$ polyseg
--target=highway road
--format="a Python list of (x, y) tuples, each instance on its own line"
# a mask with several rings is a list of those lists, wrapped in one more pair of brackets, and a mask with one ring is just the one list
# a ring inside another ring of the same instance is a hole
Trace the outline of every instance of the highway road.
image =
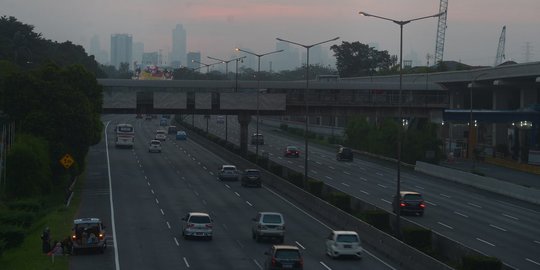
[[(416, 172), (410, 169), (403, 169), (401, 176), (402, 190), (411, 190), (421, 192), (426, 200), (426, 212), (423, 217), (407, 216), (405, 218), (429, 228), (438, 233), (489, 255), (498, 257), (505, 263), (517, 269), (540, 269), (540, 207), (484, 191), (452, 183)], [(334, 187), (391, 212), (391, 197), (395, 194), (396, 178), (395, 164), (367, 159), (358, 158), (353, 162), (340, 162), (335, 160), (335, 149), (310, 143), (308, 166), (310, 177), (319, 179)], [(259, 152), (268, 152), (270, 159), (304, 173), (304, 139), (285, 134), (277, 128), (260, 124), (259, 129), (265, 136), (265, 146), (259, 146)], [(238, 123), (235, 116), (229, 116), (228, 125), (228, 141), (238, 144)], [(216, 123), (214, 115), (208, 121), (209, 132), (225, 138), (225, 125)], [(300, 158), (285, 158), (282, 153), (287, 145), (295, 145), (300, 148), (301, 154)], [(206, 129), (207, 121), (201, 116), (195, 116), (196, 127)], [(250, 123), (249, 134), (255, 133), (255, 120)], [(255, 153), (255, 147), (250, 145), (249, 150)], [(192, 123), (189, 115), (185, 122)]]
[[(324, 241), (331, 228), (267, 188), (242, 188), (239, 182), (220, 182), (215, 174), (220, 165), (229, 163), (190, 140), (180, 142), (170, 138), (163, 143), (163, 153), (148, 153), (148, 142), (153, 138), (159, 122), (139, 119), (129, 116), (106, 115), (102, 120), (108, 123), (106, 145), (104, 141), (90, 150), (85, 186), (82, 190), (82, 199), (79, 217), (101, 217), (107, 225), (108, 248), (104, 254), (86, 254), (71, 257), (70, 269), (199, 269), (203, 270), (220, 269), (262, 269), (265, 259), (264, 253), (271, 246), (271, 242), (256, 243), (251, 237), (251, 219), (259, 211), (280, 211), (286, 219), (286, 230), (285, 243), (299, 246), (304, 257), (305, 269), (398, 269), (393, 263), (382, 259), (381, 255), (367, 250), (363, 260), (332, 260), (324, 255)], [(185, 240), (181, 237), (180, 219), (189, 211), (206, 211), (214, 218), (214, 237), (212, 241)], [(113, 126), (120, 122), (132, 123), (136, 129), (135, 149), (115, 149), (114, 144)]]

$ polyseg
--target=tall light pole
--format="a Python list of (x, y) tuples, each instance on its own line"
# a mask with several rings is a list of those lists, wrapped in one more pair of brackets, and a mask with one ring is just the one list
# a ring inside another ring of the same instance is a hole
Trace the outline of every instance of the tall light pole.
[(207, 68), (207, 72), (205, 73), (209, 73), (209, 68), (214, 65), (220, 64), (221, 62), (211, 64), (207, 64), (200, 62), (196, 60), (192, 60), (193, 63), (197, 63), (206, 67)]
[(304, 173), (304, 183), (305, 185), (308, 181), (308, 135), (309, 117), (308, 110), (309, 108), (307, 99), (309, 87), (309, 51), (312, 47), (329, 42), (334, 41), (339, 39), (339, 37), (335, 37), (335, 38), (328, 40), (309, 45), (306, 45), (283, 39), (279, 38), (275, 38), (279, 41), (285, 42), (300, 46), (306, 48), (307, 52), (306, 57), (306, 86), (304, 95), (305, 109), (305, 128), (304, 132), (305, 146), (305, 158)]
[(474, 172), (475, 166), (475, 162), (473, 159), (473, 151), (472, 147), (473, 137), (473, 130), (476, 125), (476, 124), (473, 120), (473, 89), (476, 85), (476, 82), (478, 78), (487, 74), (488, 73), (484, 72), (477, 75), (473, 78), (471, 82), (468, 86), (470, 91), (470, 105), (469, 122), (468, 133), (469, 131), (468, 138), (467, 157), (471, 162), (472, 160), (472, 169)]
[(225, 70), (227, 80), (229, 78), (228, 73), (228, 63), (233, 62), (231, 61), (235, 61), (238, 59), (224, 60), (221, 59), (208, 56), (206, 57), (213, 60), (220, 61), (221, 63), (225, 63), (226, 67), (226, 72)]
[(241, 52), (242, 52), (258, 57), (258, 61), (257, 82), (257, 102), (256, 100), (257, 106), (256, 127), (256, 134), (257, 138), (256, 143), (256, 159), (258, 159), (259, 140), (259, 113), (260, 115), (259, 109), (260, 105), (259, 101), (260, 89), (260, 67), (261, 57), (272, 54), (278, 53), (283, 51), (284, 50), (279, 50), (266, 53), (262, 54), (258, 54), (254, 53), (238, 48), (234, 50)]
[[(385, 20), (390, 21), (400, 26), (400, 53), (399, 76), (399, 91), (398, 106), (399, 124), (398, 133), (397, 166), (397, 179), (396, 198), (399, 198), (400, 194), (400, 176), (401, 154), (402, 147), (401, 145), (403, 124), (402, 113), (402, 85), (403, 73), (402, 66), (403, 58), (402, 60), (403, 42), (403, 26), (413, 21), (415, 21), (429, 18), (438, 17), (446, 13), (446, 11), (434, 15), (426, 16), (412, 19), (408, 20), (396, 20), (371, 14), (364, 12), (359, 12), (359, 14), (365, 16), (369, 17), (373, 17)], [(400, 212), (398, 209), (396, 212), (396, 231), (399, 238), (401, 237), (400, 222)]]

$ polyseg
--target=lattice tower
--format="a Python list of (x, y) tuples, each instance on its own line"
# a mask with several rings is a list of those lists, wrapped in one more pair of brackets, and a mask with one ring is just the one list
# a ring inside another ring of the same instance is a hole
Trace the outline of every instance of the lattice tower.
[(446, 26), (448, 5), (448, 0), (440, 0), (440, 5), (439, 12), (444, 12), (438, 19), (437, 35), (436, 40), (436, 45), (434, 59), (434, 64), (436, 65), (441, 61), (443, 61), (444, 47)]

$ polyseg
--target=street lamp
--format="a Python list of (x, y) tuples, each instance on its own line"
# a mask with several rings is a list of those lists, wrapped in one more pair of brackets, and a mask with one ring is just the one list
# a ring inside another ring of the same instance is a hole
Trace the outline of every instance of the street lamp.
[(225, 63), (226, 67), (226, 72), (225, 70), (226, 76), (227, 80), (228, 78), (228, 63), (234, 61), (236, 61), (236, 59), (227, 60), (223, 60), (221, 59), (208, 56), (207, 57), (207, 58), (218, 61), (220, 61), (220, 63)]
[(261, 57), (272, 54), (278, 53), (283, 51), (284, 50), (279, 50), (266, 53), (262, 54), (258, 54), (254, 53), (238, 48), (234, 49), (237, 51), (242, 52), (258, 57), (258, 61), (257, 82), (257, 102), (256, 100), (257, 106), (256, 127), (256, 134), (257, 138), (256, 143), (256, 157), (258, 160), (259, 138), (259, 105), (260, 85), (260, 67)]
[[(446, 13), (445, 11), (433, 15), (427, 16), (406, 20), (396, 20), (367, 13), (365, 12), (359, 12), (359, 14), (368, 17), (373, 17), (378, 18), (384, 20), (390, 21), (400, 26), (400, 53), (399, 76), (399, 89), (398, 108), (398, 112), (400, 123), (398, 130), (397, 170), (397, 179), (396, 198), (399, 198), (400, 194), (400, 173), (402, 142), (402, 120), (402, 106), (401, 102), (402, 96), (402, 84), (403, 74), (402, 65), (403, 61), (402, 57), (403, 45), (403, 26), (413, 21), (415, 21), (429, 18), (438, 17)], [(401, 237), (400, 226), (400, 211), (396, 211), (396, 230), (398, 237)]]
[(476, 122), (475, 120), (473, 124), (473, 89), (476, 85), (476, 82), (478, 78), (487, 74), (487, 72), (484, 72), (477, 75), (473, 78), (471, 82), (468, 86), (470, 90), (470, 104), (469, 123), (468, 128), (469, 132), (468, 137), (467, 157), (473, 162), (472, 168), (473, 172), (475, 168), (475, 163), (473, 159), (473, 149), (472, 145), (473, 139), (473, 128), (476, 127)]
[(206, 67), (207, 68), (207, 72), (205, 73), (209, 73), (209, 68), (214, 65), (220, 64), (221, 62), (218, 63), (208, 64), (203, 63), (196, 60), (192, 60), (193, 63), (197, 63)]
[(275, 38), (279, 41), (285, 42), (300, 46), (306, 48), (307, 52), (306, 57), (306, 86), (304, 95), (305, 109), (305, 128), (304, 132), (305, 146), (305, 154), (304, 177), (304, 184), (306, 184), (309, 178), (308, 177), (308, 129), (309, 121), (308, 106), (308, 102), (307, 98), (309, 87), (309, 51), (312, 47), (339, 39), (339, 37), (335, 37), (335, 38), (328, 40), (309, 45), (306, 45), (283, 39), (279, 38)]

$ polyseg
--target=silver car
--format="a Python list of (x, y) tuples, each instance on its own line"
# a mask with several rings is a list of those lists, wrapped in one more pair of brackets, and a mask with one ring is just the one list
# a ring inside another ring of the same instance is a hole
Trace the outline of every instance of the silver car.
[(213, 233), (213, 221), (209, 214), (200, 212), (189, 212), (186, 216), (182, 218), (182, 234), (185, 239), (192, 237), (198, 237), (205, 238), (212, 241)]
[(221, 181), (227, 180), (238, 181), (240, 174), (238, 170), (235, 165), (222, 165), (219, 169), (218, 176), (219, 180), (223, 180)]
[(252, 238), (258, 242), (263, 238), (276, 239), (281, 243), (285, 242), (284, 241), (285, 233), (285, 221), (283, 216), (281, 213), (273, 212), (259, 212), (256, 217), (252, 219)]
[(151, 140), (150, 143), (148, 151), (151, 152), (156, 152), (160, 153), (162, 150), (161, 146), (161, 142), (158, 140)]

